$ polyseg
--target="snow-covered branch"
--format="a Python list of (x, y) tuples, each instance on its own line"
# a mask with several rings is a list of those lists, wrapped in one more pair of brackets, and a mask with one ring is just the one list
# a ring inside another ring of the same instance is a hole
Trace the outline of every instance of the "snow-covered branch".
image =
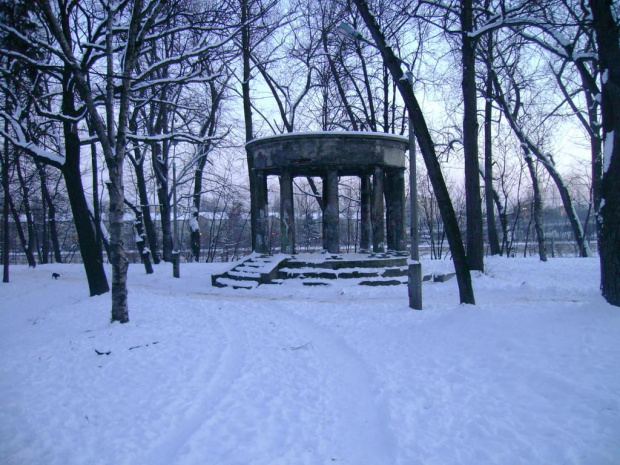
[(12, 134), (4, 131), (3, 127), (0, 127), (0, 135), (1, 135), (11, 141), (15, 146), (24, 150), (30, 155), (51, 163), (58, 166), (62, 166), (65, 162), (64, 158), (56, 153), (40, 147), (30, 140), (20, 123), (14, 116), (4, 111), (0, 111), (0, 117), (1, 117), (8, 121), (13, 131)]

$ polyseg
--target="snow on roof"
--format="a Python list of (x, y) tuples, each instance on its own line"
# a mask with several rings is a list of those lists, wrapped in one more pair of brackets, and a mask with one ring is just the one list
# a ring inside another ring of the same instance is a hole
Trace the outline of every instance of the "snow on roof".
[(298, 138), (318, 136), (349, 136), (363, 138), (373, 138), (390, 139), (405, 142), (409, 141), (409, 137), (394, 134), (379, 132), (347, 131), (312, 131), (310, 132), (296, 132), (273, 135), (252, 139), (246, 143), (246, 146), (261, 141), (265, 141), (286, 138)]

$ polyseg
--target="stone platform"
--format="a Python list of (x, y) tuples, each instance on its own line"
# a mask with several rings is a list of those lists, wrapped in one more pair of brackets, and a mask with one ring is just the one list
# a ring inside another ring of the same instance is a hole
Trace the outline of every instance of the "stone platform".
[(315, 286), (328, 285), (336, 279), (352, 279), (357, 280), (359, 285), (382, 286), (407, 284), (407, 256), (390, 253), (380, 254), (359, 253), (343, 254), (318, 253), (312, 254), (281, 254), (271, 255), (254, 253), (224, 273), (211, 276), (212, 286), (250, 289), (263, 284), (281, 284), (290, 279), (297, 279), (302, 280), (304, 285)]

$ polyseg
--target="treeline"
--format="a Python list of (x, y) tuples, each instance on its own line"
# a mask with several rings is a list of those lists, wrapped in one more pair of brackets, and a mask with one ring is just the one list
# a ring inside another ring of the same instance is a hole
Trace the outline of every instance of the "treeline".
[[(231, 186), (222, 185), (220, 189), (202, 197), (202, 209), (196, 219), (187, 201), (178, 217), (178, 246), (182, 262), (199, 261), (209, 262), (237, 260), (251, 252), (251, 244), (249, 203), (241, 191), (237, 190), (235, 198), (228, 198), (225, 193)], [(26, 215), (23, 197), (16, 182), (10, 199), (19, 200), (15, 212), (19, 221), (11, 217), (9, 223), (11, 264), (81, 263), (77, 235), (67, 199), (62, 197), (62, 189), (56, 189), (56, 198), (53, 208), (62, 214), (56, 214), (53, 225), (48, 224), (49, 217), (43, 197), (36, 196), (28, 201), (30, 215)], [(509, 257), (539, 254), (534, 221), (534, 201), (529, 184), (524, 184), (505, 197), (497, 224), (500, 246), (499, 255)], [(450, 251), (447, 245), (445, 228), (427, 176), (423, 172), (418, 176), (419, 230), (421, 256), (433, 259), (450, 259)], [(549, 255), (578, 256), (580, 251), (574, 239), (570, 222), (557, 199), (553, 198), (553, 189), (548, 178), (544, 178), (542, 224), (549, 243)], [(322, 213), (318, 204), (310, 194), (310, 188), (305, 180), (297, 180), (294, 206), (298, 252), (319, 252), (322, 248)], [(343, 252), (358, 252), (360, 242), (361, 205), (358, 179), (344, 177), (341, 181), (340, 217), (340, 242)], [(569, 180), (570, 192), (576, 200), (576, 211), (584, 227), (584, 234), (590, 246), (596, 250), (596, 225), (588, 199), (589, 187), (584, 182), (584, 176), (575, 172)], [(267, 247), (272, 254), (280, 251), (279, 192), (275, 184), (271, 187)], [(136, 239), (138, 230), (136, 226), (137, 217), (131, 210), (125, 213), (124, 243), (130, 263), (140, 263), (142, 258)], [(460, 227), (465, 228), (465, 202), (463, 190), (451, 185), (451, 196), (458, 214)], [(162, 247), (161, 218), (157, 211), (152, 217), (158, 249)], [(200, 230), (200, 247), (197, 260), (192, 234), (196, 227)], [(491, 244), (485, 240), (485, 255), (491, 255)], [(102, 214), (104, 226), (107, 222), (106, 206), (104, 202)], [(520, 170), (510, 170), (517, 177), (523, 174)], [(407, 206), (407, 225), (411, 221)], [(56, 242), (52, 241), (52, 233), (57, 236)], [(104, 261), (108, 258), (104, 247)]]
[[(411, 128), (419, 145), (420, 164), (421, 212), (428, 197), (436, 210), (432, 224), (441, 226), (456, 266), (462, 302), (475, 303), (469, 270), (484, 270), (484, 253), (507, 254), (519, 212), (526, 212), (541, 259), (546, 259), (548, 244), (542, 215), (553, 197), (562, 208), (579, 255), (590, 256), (587, 225), (594, 219), (602, 273), (602, 293), (611, 303), (620, 304), (618, 173), (619, 97), (618, 5), (604, 0), (518, 2), (464, 0), (453, 2), (246, 0), (120, 0), (50, 1), (0, 0), (0, 58), (4, 280), (8, 281), (10, 244), (19, 243), (30, 265), (63, 260), (69, 233), (58, 225), (73, 218), (77, 245), (86, 270), (91, 296), (110, 290), (103, 268), (104, 254), (112, 265), (112, 321), (128, 321), (127, 297), (128, 227), (148, 273), (159, 261), (174, 262), (182, 251), (192, 260), (213, 260), (216, 255), (205, 244), (208, 212), (236, 209), (244, 229), (226, 242), (240, 244), (248, 229), (249, 196), (243, 144), (253, 138), (277, 133), (312, 130), (374, 131), (404, 134)], [(559, 140), (576, 139), (591, 153), (587, 171), (564, 173), (555, 162), (572, 154), (558, 152)], [(322, 207), (320, 179), (296, 179), (297, 203)], [(355, 185), (341, 198), (342, 211), (354, 212)], [(188, 228), (175, 239), (175, 208)], [(430, 227), (421, 216), (422, 234), (441, 238)], [(461, 178), (446, 175), (453, 166), (463, 167)]]

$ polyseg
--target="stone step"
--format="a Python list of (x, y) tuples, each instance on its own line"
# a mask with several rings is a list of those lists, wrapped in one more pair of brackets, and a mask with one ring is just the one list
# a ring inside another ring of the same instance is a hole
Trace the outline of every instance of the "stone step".
[(228, 271), (221, 274), (211, 276), (212, 285), (218, 287), (224, 287), (229, 286), (241, 288), (252, 288), (262, 284), (267, 284), (273, 282), (278, 268), (287, 256), (281, 254), (273, 256), (264, 255), (258, 256), (254, 255), (241, 263), (238, 264)]
[(286, 261), (286, 268), (326, 268), (336, 270), (349, 268), (362, 269), (389, 268), (406, 266), (406, 258), (389, 256), (383, 256), (370, 259), (340, 260), (328, 259), (316, 262), (310, 261), (299, 261), (295, 259)]
[(313, 281), (315, 280), (309, 281), (305, 281), (305, 280), (301, 283), (305, 286), (317, 287), (324, 286), (330, 286), (331, 284), (327, 282), (321, 281)]
[(378, 279), (376, 280), (365, 280), (360, 282), (359, 285), (368, 286), (391, 286), (406, 285), (408, 280), (398, 279)]
[(234, 279), (223, 277), (219, 277), (215, 279), (213, 285), (216, 287), (231, 287), (234, 289), (251, 289), (255, 288), (260, 284), (256, 281), (242, 281)]
[(253, 255), (226, 272), (212, 277), (212, 284), (219, 287), (232, 286), (247, 288), (252, 288), (262, 284), (279, 284), (288, 279), (301, 279), (304, 285), (313, 286), (319, 286), (328, 285), (330, 280), (341, 279), (349, 279), (364, 280), (359, 284), (368, 285), (396, 285), (407, 280), (407, 267), (405, 258), (388, 255), (368, 258), (358, 256), (351, 260), (344, 259), (338, 255), (335, 259), (329, 256), (321, 260), (316, 261), (317, 257), (313, 257), (309, 260), (303, 261), (296, 256), (279, 254), (272, 256), (261, 256)]
[(242, 280), (255, 280), (260, 281), (260, 273), (246, 271), (234, 269), (226, 273), (225, 272), (226, 277)]

